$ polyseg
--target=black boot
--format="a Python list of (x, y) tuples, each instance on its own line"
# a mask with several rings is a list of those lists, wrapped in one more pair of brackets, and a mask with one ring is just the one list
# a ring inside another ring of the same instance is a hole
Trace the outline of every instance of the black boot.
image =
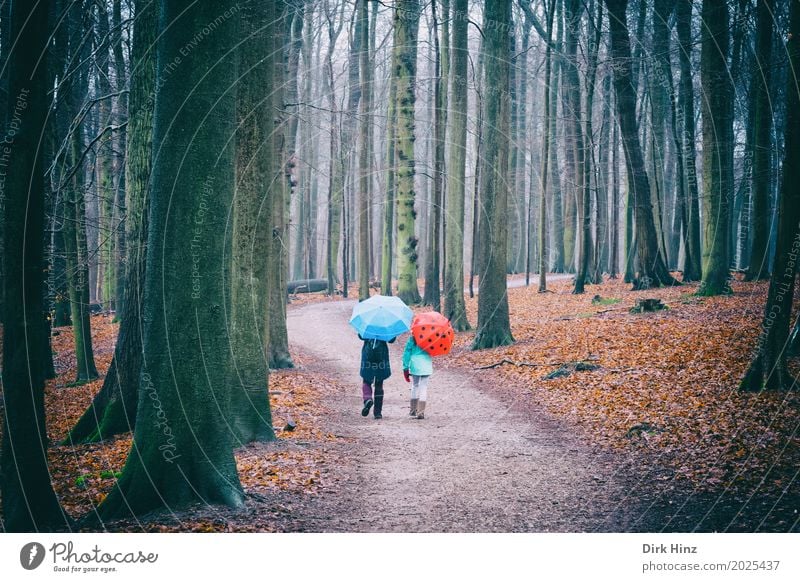
[(376, 380), (375, 384), (374, 401), (374, 418), (378, 419), (382, 418), (382, 408), (384, 396), (383, 381), (381, 380)]
[(368, 399), (364, 401), (363, 407), (361, 411), (361, 415), (365, 417), (369, 414), (370, 410), (373, 405), (373, 401), (372, 399)]

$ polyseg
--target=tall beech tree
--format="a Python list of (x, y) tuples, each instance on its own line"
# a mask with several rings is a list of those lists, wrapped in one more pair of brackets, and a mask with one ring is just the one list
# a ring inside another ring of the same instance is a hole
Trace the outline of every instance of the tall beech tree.
[(44, 159), (45, 123), (48, 111), (47, 55), (50, 37), (48, 29), (50, 2), (44, 0), (31, 4), (16, 1), (11, 7), (9, 33), (14, 42), (9, 61), (7, 110), (5, 116), (4, 162), (15, 169), (5, 177), (5, 206), (4, 210), (5, 256), (2, 284), (6, 303), (3, 315), (3, 359), (2, 378), (4, 405), (3, 439), (0, 454), (0, 487), (4, 530), (10, 532), (39, 532), (70, 527), (69, 519), (62, 509), (51, 485), (47, 456), (48, 439), (45, 424), (43, 363), (45, 358), (43, 289), (45, 194)]
[(84, 129), (80, 114), (82, 103), (88, 89), (88, 67), (86, 63), (90, 49), (85, 37), (88, 18), (81, 1), (69, 6), (63, 26), (67, 26), (70, 48), (74, 53), (78, 62), (64, 62), (62, 89), (65, 95), (63, 113), (70, 123), (64, 144), (62, 160), (62, 169), (63, 182), (60, 186), (64, 200), (64, 214), (63, 231), (69, 299), (77, 365), (75, 383), (83, 383), (96, 379), (99, 375), (95, 364), (91, 331), (89, 257), (87, 242), (86, 205), (86, 175), (82, 167), (83, 153), (85, 148)]
[(329, 111), (329, 121), (331, 133), (329, 147), (329, 173), (327, 203), (327, 228), (328, 238), (326, 250), (326, 272), (328, 283), (328, 294), (333, 296), (338, 279), (337, 268), (339, 257), (339, 246), (341, 229), (344, 180), (343, 168), (341, 162), (339, 141), (342, 137), (341, 125), (336, 98), (336, 87), (334, 74), (333, 57), (337, 40), (343, 28), (344, 23), (343, 12), (345, 3), (340, 3), (340, 10), (337, 23), (337, 13), (335, 8), (331, 6), (329, 0), (325, 0), (323, 7), (327, 24), (328, 47), (325, 55), (324, 66), (324, 81)]
[(772, 113), (770, 101), (770, 90), (773, 66), (772, 59), (774, 7), (774, 0), (758, 0), (757, 5), (756, 57), (753, 66), (752, 78), (755, 109), (749, 113), (754, 116), (753, 123), (752, 174), (751, 178), (752, 200), (751, 235), (752, 242), (749, 265), (746, 275), (746, 280), (757, 280), (767, 278), (769, 274), (770, 255), (769, 251), (772, 179), (771, 148), (772, 136)]
[[(288, 333), (286, 321), (287, 287), (289, 268), (289, 202), (293, 184), (294, 148), (298, 124), (296, 115), (289, 115), (286, 104), (297, 102), (297, 63), (302, 42), (303, 2), (288, 0), (277, 4), (276, 20), (270, 30), (273, 40), (273, 50), (277, 53), (273, 61), (273, 82), (272, 103), (274, 124), (272, 128), (274, 175), (281, 177), (271, 185), (271, 208), (272, 240), (270, 246), (268, 277), (269, 317), (268, 356), (269, 367), (273, 369), (294, 368), (288, 345)], [(295, 39), (290, 45), (289, 39)]]
[(236, 441), (240, 443), (275, 440), (268, 394), (268, 362), (267, 351), (269, 330), (267, 317), (269, 309), (268, 260), (271, 250), (271, 194), (283, 182), (273, 169), (272, 117), (273, 75), (275, 53), (272, 41), (268, 35), (277, 14), (273, 3), (250, 1), (242, 5), (237, 88), (236, 183), (233, 205), (233, 224), (230, 284), (231, 292), (230, 343), (232, 384), (229, 421)]
[(396, 192), (397, 217), (398, 281), (398, 297), (408, 304), (418, 304), (421, 300), (417, 280), (418, 257), (417, 252), (418, 240), (415, 233), (415, 192), (414, 187), (415, 165), (414, 143), (415, 135), (414, 120), (416, 75), (417, 43), (420, 9), (418, 0), (397, 0), (394, 13), (394, 45), (392, 61), (392, 74), (396, 76), (397, 137), (396, 141), (397, 163)]
[(701, 76), (703, 95), (701, 102), (703, 125), (702, 135), (703, 149), (703, 246), (702, 279), (698, 294), (707, 296), (730, 293), (730, 246), (728, 238), (733, 181), (733, 85), (728, 67), (729, 37), (729, 12), (727, 3), (716, 0), (703, 0), (702, 6), (701, 45)]
[(468, 10), (468, 0), (454, 0), (453, 9), (455, 16), (452, 22), (452, 38), (451, 49), (452, 63), (449, 95), (450, 99), (449, 157), (447, 177), (447, 228), (445, 234), (447, 252), (444, 277), (444, 313), (456, 331), (463, 331), (469, 329), (464, 298), (464, 236), (466, 181), (467, 114), (468, 106), (468, 23), (466, 17)]
[(787, 367), (787, 351), (798, 262), (798, 241), (800, 237), (800, 2), (792, 2), (790, 15), (789, 32), (785, 45), (789, 58), (785, 96), (786, 108), (783, 161), (780, 191), (777, 243), (773, 272), (770, 282), (761, 333), (756, 348), (756, 352), (740, 386), (742, 390), (749, 391), (794, 389), (797, 385)]
[[(231, 434), (227, 424), (231, 391), (226, 323), (226, 298), (225, 223), (233, 201), (236, 58), (240, 9), (234, 0), (197, 2), (189, 7), (177, 0), (162, 0), (158, 30), (158, 63), (165, 67), (180, 60), (158, 84), (154, 117), (153, 160), (144, 304), (143, 362), (134, 442), (122, 474), (113, 489), (95, 511), (100, 520), (143, 515), (154, 510), (174, 510), (193, 503), (239, 505), (244, 501), (232, 450)], [(204, 30), (214, 28), (186, 56), (184, 48)]]
[(394, 265), (395, 219), (396, 201), (396, 174), (397, 154), (396, 145), (397, 123), (396, 105), (397, 87), (396, 75), (390, 74), (387, 110), (387, 132), (386, 161), (387, 167), (385, 175), (384, 219), (382, 233), (381, 272), (381, 293), (388, 296), (392, 295), (392, 278)]
[[(442, 246), (442, 233), (445, 178), (444, 180), (445, 158), (445, 135), (447, 120), (446, 102), (447, 98), (447, 82), (449, 62), (448, 39), (449, 23), (449, 0), (438, 0), (442, 4), (441, 25), (437, 12), (437, 0), (433, 0), (431, 4), (434, 61), (433, 130), (433, 167), (431, 209), (429, 219), (428, 245), (423, 302), (437, 310), (441, 310), (441, 267), (446, 248)], [(441, 38), (438, 32), (441, 26)]]
[(356, 28), (356, 34), (359, 38), (359, 49), (358, 62), (361, 80), (361, 94), (359, 116), (358, 196), (358, 265), (359, 299), (363, 300), (369, 298), (370, 252), (369, 212), (370, 204), (371, 157), (371, 124), (370, 119), (372, 103), (371, 92), (371, 65), (369, 55), (369, 19), (368, 0), (357, 0), (356, 9), (358, 13)]
[(551, 86), (553, 79), (552, 71), (553, 65), (553, 57), (552, 36), (554, 16), (556, 8), (556, 0), (550, 0), (547, 4), (547, 17), (546, 40), (544, 93), (544, 123), (542, 153), (541, 196), (539, 223), (539, 285), (538, 290), (541, 294), (547, 291), (546, 276), (547, 272), (549, 251), (547, 221), (549, 192), (548, 188), (549, 168), (552, 145), (551, 141), (553, 137), (551, 129), (555, 121), (551, 101), (556, 95)]
[(613, 73), (616, 98), (616, 110), (628, 173), (629, 185), (629, 195), (631, 196), (636, 228), (635, 238), (640, 267), (640, 271), (634, 282), (634, 287), (639, 289), (678, 284), (668, 271), (657, 240), (657, 234), (653, 220), (653, 209), (651, 204), (649, 180), (645, 168), (636, 116), (636, 96), (632, 79), (630, 41), (628, 31), (626, 15), (628, 0), (604, 0), (607, 6), (611, 36), (610, 56), (614, 59)]
[(510, 128), (510, 98), (508, 49), (511, 20), (511, 0), (486, 0), (484, 7), (483, 37), (484, 66), (483, 125), (483, 148), (481, 154), (480, 190), (481, 212), (480, 224), (481, 234), (477, 332), (472, 347), (482, 349), (513, 343), (510, 327), (507, 286), (506, 280), (509, 185), (505, 174), (508, 168)]
[(66, 439), (69, 443), (94, 442), (133, 430), (135, 424), (139, 383), (142, 361), (142, 335), (143, 299), (147, 241), (148, 193), (151, 172), (153, 116), (155, 85), (155, 49), (157, 17), (155, 4), (147, 0), (137, 0), (136, 20), (133, 33), (132, 60), (128, 109), (129, 117), (126, 147), (125, 188), (127, 216), (125, 222), (126, 255), (125, 296), (120, 317), (120, 325), (112, 361), (101, 388)]
[(681, 145), (685, 170), (685, 187), (682, 195), (684, 199), (682, 225), (684, 259), (683, 281), (687, 282), (700, 280), (702, 275), (701, 260), (699, 197), (696, 164), (696, 141), (694, 91), (691, 58), (693, 46), (691, 32), (692, 0), (677, 0), (676, 11), (676, 29), (679, 45), (680, 80), (678, 115), (678, 130), (681, 134)]

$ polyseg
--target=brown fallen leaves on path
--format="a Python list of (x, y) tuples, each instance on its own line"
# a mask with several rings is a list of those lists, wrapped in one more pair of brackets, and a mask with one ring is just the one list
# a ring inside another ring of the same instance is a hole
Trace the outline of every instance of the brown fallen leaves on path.
[[(291, 523), (291, 503), (302, 501), (305, 496), (319, 494), (329, 483), (330, 468), (339, 462), (338, 453), (328, 449), (343, 439), (325, 431), (323, 417), (327, 411), (323, 401), (335, 388), (328, 379), (317, 373), (297, 370), (271, 371), (269, 378), (273, 419), (278, 438), (277, 442), (252, 444), (236, 450), (235, 455), (241, 482), (248, 496), (246, 507), (239, 511), (221, 511), (217, 508), (198, 507), (172, 515), (161, 516), (148, 523), (119, 522), (112, 525), (114, 531), (284, 531)], [(92, 329), (99, 379), (83, 385), (73, 385), (75, 366), (71, 328), (59, 328), (53, 342), (57, 378), (47, 382), (45, 399), (48, 434), (51, 444), (49, 451), (50, 465), (54, 488), (67, 512), (76, 519), (85, 515), (104, 499), (122, 470), (132, 441), (131, 434), (121, 435), (106, 442), (77, 446), (60, 444), (100, 388), (111, 360), (118, 327), (107, 315), (92, 317)], [(297, 425), (291, 432), (280, 430), (291, 420)], [(292, 354), (296, 364), (302, 367), (304, 360), (301, 354)]]
[[(733, 296), (702, 298), (694, 296), (696, 285), (634, 292), (620, 280), (589, 287), (585, 295), (573, 295), (570, 280), (550, 284), (551, 293), (539, 294), (535, 287), (508, 290), (515, 345), (478, 352), (468, 350), (474, 333), (459, 334), (451, 359), (441, 361), (449, 366), (471, 369), (515, 391), (528, 391), (538, 408), (582, 429), (590, 443), (640, 455), (641, 463), (660, 463), (697, 491), (715, 493), (728, 489), (747, 495), (756, 491), (778, 497), (792, 487), (797, 491), (800, 462), (800, 396), (799, 392), (747, 394), (737, 388), (751, 357), (759, 332), (768, 284), (733, 282)], [(654, 313), (630, 314), (636, 300), (644, 297), (661, 299), (669, 308)], [(590, 361), (598, 368), (573, 372), (550, 379), (546, 377), (566, 362), (575, 363)], [(477, 300), (468, 301), (469, 320), (476, 321)]]

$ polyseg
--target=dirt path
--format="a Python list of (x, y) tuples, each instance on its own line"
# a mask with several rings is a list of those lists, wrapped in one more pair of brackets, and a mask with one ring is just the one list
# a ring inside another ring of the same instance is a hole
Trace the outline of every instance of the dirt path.
[(435, 531), (603, 531), (652, 530), (647, 508), (627, 495), (630, 480), (620, 473), (620, 463), (607, 454), (589, 450), (566, 430), (547, 420), (534, 418), (515, 409), (514, 402), (500, 402), (480, 389), (480, 380), (474, 376), (439, 369), (431, 379), (426, 420), (420, 421), (408, 417), (409, 385), (404, 382), (400, 367), (403, 337), (392, 348), (393, 376), (387, 381), (383, 420), (362, 417), (358, 371), (361, 343), (346, 323), (354, 301), (315, 303), (288, 311), (289, 341), (315, 362), (310, 364), (346, 386), (331, 405), (330, 431), (351, 440), (339, 446), (352, 461), (346, 481), (298, 509), (296, 516), (298, 529), (306, 531), (381, 531), (404, 532)]

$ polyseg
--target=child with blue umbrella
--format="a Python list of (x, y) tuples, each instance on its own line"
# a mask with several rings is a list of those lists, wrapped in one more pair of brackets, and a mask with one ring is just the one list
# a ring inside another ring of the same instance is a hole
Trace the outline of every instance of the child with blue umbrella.
[(391, 376), (388, 343), (394, 342), (397, 336), (410, 330), (413, 313), (399, 298), (376, 295), (355, 305), (349, 324), (358, 332), (359, 337), (363, 342), (361, 357), (362, 398), (363, 404), (361, 415), (367, 417), (372, 408), (375, 419), (381, 419), (384, 394), (383, 382)]

